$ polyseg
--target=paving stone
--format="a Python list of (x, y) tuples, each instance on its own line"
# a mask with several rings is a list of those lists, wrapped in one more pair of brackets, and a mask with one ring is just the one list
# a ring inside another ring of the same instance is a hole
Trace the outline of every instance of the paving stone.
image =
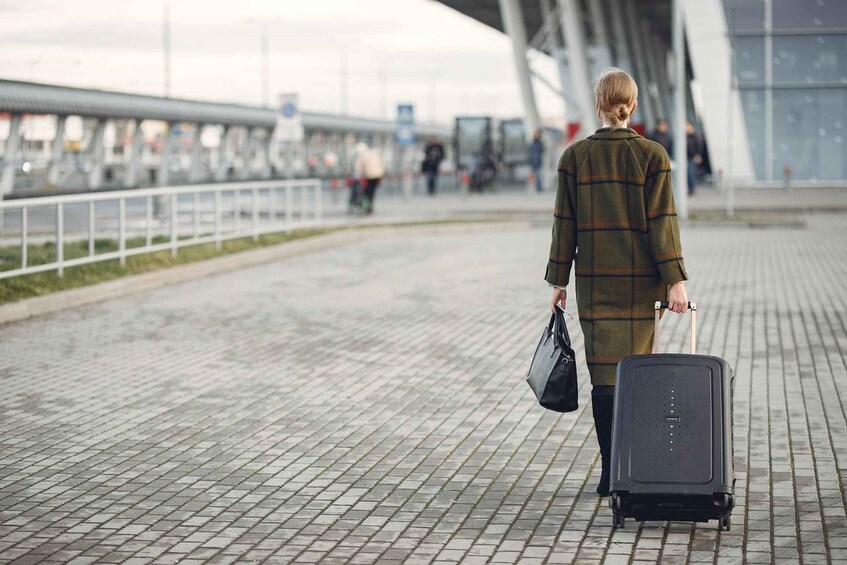
[[(616, 562), (815, 563), (847, 559), (845, 495), (847, 450), (847, 300), (837, 284), (847, 273), (847, 214), (807, 215), (808, 229), (751, 230), (687, 224), (682, 227), (691, 298), (699, 303), (699, 351), (725, 357), (736, 370), (734, 424), (737, 503), (731, 532), (718, 532), (715, 524), (649, 522), (612, 532), (608, 506), (592, 493), (599, 473), (579, 324), (570, 324), (578, 355), (582, 401), (577, 413), (557, 414), (539, 409), (522, 379), (544, 320), (548, 290), (542, 281), (549, 229), (367, 242), (79, 308), (0, 327), (0, 561), (145, 562), (376, 562), (611, 563)], [(662, 328), (667, 349), (685, 350), (687, 319), (668, 315)]]

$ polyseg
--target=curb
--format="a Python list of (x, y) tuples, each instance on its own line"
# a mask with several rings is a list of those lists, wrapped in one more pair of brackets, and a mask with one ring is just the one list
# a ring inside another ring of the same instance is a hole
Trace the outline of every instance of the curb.
[(211, 259), (126, 277), (86, 286), (25, 299), (0, 306), (0, 325), (11, 323), (63, 310), (96, 303), (148, 290), (265, 264), (298, 256), (365, 241), (392, 239), (399, 236), (408, 237), (440, 235), (469, 234), (487, 231), (514, 231), (530, 228), (529, 222), (486, 222), (378, 227), (368, 227), (344, 230), (267, 247), (240, 252)]

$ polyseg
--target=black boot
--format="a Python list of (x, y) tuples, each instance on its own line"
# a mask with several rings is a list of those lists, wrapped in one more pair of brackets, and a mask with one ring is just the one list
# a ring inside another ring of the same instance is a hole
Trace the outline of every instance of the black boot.
[(601, 478), (596, 490), (597, 494), (601, 496), (609, 496), (612, 427), (613, 415), (614, 387), (597, 385), (592, 388), (592, 406), (596, 432), (601, 455)]

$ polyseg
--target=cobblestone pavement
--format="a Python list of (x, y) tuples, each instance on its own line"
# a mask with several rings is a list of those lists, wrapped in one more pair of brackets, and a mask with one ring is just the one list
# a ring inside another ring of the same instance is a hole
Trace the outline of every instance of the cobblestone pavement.
[[(632, 523), (612, 533), (610, 509), (593, 492), (599, 470), (584, 363), (580, 366), (582, 405), (577, 413), (561, 415), (539, 409), (522, 379), (545, 318), (549, 292), (542, 280), (550, 229), (520, 232), (421, 237), (362, 243), (0, 327), (0, 562), (301, 562), (630, 563), (846, 562), (847, 401), (847, 215), (817, 214), (805, 230), (754, 230), (688, 226), (682, 235), (692, 279), (689, 289), (700, 308), (700, 351), (726, 357), (737, 371), (734, 430), (738, 504), (731, 532), (718, 532), (716, 523)], [(668, 316), (664, 333), (672, 350), (684, 350), (687, 318)], [(579, 355), (582, 336), (572, 324)]]

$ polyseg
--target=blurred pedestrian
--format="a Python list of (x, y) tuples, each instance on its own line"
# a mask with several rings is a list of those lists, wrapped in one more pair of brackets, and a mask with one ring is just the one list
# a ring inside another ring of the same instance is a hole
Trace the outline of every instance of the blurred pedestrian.
[(444, 146), (441, 143), (439, 138), (435, 135), (426, 146), (424, 151), (425, 155), (422, 165), (422, 171), (425, 175), (427, 180), (427, 191), (430, 196), (434, 196), (437, 188), (437, 182), (440, 165), (445, 156)]
[(687, 172), (687, 177), (688, 191), (689, 195), (693, 195), (696, 189), (697, 175), (700, 166), (703, 162), (704, 145), (702, 140), (696, 131), (694, 125), (690, 122), (686, 122), (687, 146), (687, 157), (688, 161)]
[(657, 120), (654, 130), (646, 137), (649, 139), (660, 144), (666, 151), (671, 158), (673, 155), (672, 138), (669, 132), (669, 126), (667, 121), (663, 119)]
[(543, 189), (542, 176), (542, 171), (545, 148), (542, 138), (542, 129), (536, 129), (533, 135), (533, 139), (529, 146), (529, 160), (535, 180), (537, 192), (541, 193)]
[(650, 353), (653, 336), (654, 303), (667, 300), (671, 312), (682, 313), (687, 308), (688, 299), (684, 282), (688, 277), (684, 264), (671, 181), (669, 156), (662, 147), (645, 139), (628, 126), (637, 105), (638, 86), (627, 73), (619, 69), (608, 69), (595, 83), (596, 113), (604, 126), (588, 138), (569, 145), (560, 158), (550, 254), (545, 279), (554, 288), (551, 305), (565, 307), (572, 268), (575, 262), (576, 297), (592, 389), (591, 396), (595, 428), (601, 455), (601, 478), (595, 492), (608, 497), (610, 486), (610, 464), (616, 366), (621, 359), (630, 355)]
[(367, 214), (372, 214), (374, 208), (375, 192), (384, 175), (384, 166), (383, 161), (378, 152), (371, 148), (365, 142), (359, 142), (356, 146), (356, 160), (354, 168), (355, 175), (359, 178), (365, 179), (363, 183), (364, 187), (364, 206)]

